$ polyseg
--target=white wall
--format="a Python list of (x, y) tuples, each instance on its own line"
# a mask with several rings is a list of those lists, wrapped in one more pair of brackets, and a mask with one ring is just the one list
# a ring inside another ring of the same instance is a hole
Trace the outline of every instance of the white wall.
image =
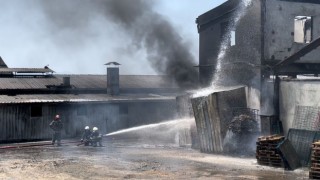
[(320, 106), (320, 80), (307, 80), (301, 81), (303, 80), (298, 80), (286, 81), (282, 80), (280, 83), (280, 90), (279, 94), (280, 98), (280, 119), (282, 122), (284, 130), (285, 136), (292, 125), (294, 119), (295, 107), (298, 106), (312, 106), (316, 107)]

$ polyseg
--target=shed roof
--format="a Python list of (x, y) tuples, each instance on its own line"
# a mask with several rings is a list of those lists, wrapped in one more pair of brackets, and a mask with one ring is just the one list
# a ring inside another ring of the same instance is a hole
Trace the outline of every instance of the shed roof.
[[(21, 78), (0, 78), (0, 90), (3, 89), (47, 89), (47, 85), (61, 85), (63, 82), (63, 77), (69, 76), (71, 85), (75, 88), (82, 89), (98, 89), (107, 88), (107, 79), (106, 75), (56, 75), (52, 77), (34, 78), (29, 77)], [(178, 88), (176, 84), (167, 76), (157, 75), (120, 75), (120, 88), (145, 88), (143, 89), (152, 88)]]
[(19, 73), (53, 73), (54, 71), (49, 68), (5, 68), (1, 66), (1, 61), (0, 64), (0, 74), (5, 73), (11, 72), (14, 73), (12, 72)]
[(141, 95), (133, 94), (125, 94), (117, 96), (113, 96), (106, 94), (81, 94), (77, 95), (71, 94), (35, 94), (31, 95), (18, 95), (14, 96), (0, 95), (0, 104), (7, 104), (40, 103), (82, 103), (80, 102), (87, 103), (112, 103), (119, 102), (117, 103), (126, 102), (138, 102), (149, 101), (147, 102), (154, 101), (162, 101), (175, 100), (175, 97), (177, 94), (158, 95), (154, 94), (145, 94)]

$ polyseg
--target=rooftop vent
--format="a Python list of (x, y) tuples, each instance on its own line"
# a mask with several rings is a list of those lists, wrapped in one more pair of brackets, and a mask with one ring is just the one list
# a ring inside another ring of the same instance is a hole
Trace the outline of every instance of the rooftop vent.
[(114, 62), (109, 62), (105, 64), (107, 67), (107, 93), (111, 95), (118, 95), (119, 93), (119, 67), (120, 63)]

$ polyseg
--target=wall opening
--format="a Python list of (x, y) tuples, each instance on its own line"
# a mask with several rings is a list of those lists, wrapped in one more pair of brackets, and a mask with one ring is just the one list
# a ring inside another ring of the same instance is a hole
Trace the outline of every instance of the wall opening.
[(235, 46), (236, 44), (236, 35), (235, 30), (232, 30), (230, 33), (230, 42), (231, 40), (230, 44), (231, 46)]
[(310, 16), (296, 16), (294, 20), (294, 42), (299, 43), (310, 43), (312, 40), (312, 17)]
[(221, 39), (222, 39), (221, 41), (226, 43), (226, 45), (233, 46), (237, 45), (236, 44), (236, 32), (234, 27), (231, 27), (231, 26), (230, 22), (224, 22), (220, 24), (221, 28)]
[(33, 117), (41, 117), (42, 115), (42, 106), (40, 105), (32, 105), (30, 108), (30, 116)]

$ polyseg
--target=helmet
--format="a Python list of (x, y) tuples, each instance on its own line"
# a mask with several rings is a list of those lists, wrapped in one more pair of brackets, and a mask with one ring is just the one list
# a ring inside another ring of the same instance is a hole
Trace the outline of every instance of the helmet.
[(61, 118), (60, 117), (58, 114), (57, 114), (55, 117), (56, 120)]
[(89, 130), (90, 129), (89, 126), (85, 126), (85, 130)]
[(98, 128), (97, 127), (93, 127), (93, 131), (98, 131)]

